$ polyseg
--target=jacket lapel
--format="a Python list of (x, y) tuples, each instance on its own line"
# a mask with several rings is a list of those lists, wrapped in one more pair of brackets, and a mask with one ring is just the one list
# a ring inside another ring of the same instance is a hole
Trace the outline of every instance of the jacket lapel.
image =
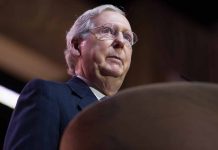
[(92, 103), (97, 102), (97, 99), (88, 86), (84, 81), (77, 77), (73, 77), (72, 79), (67, 82), (67, 83), (71, 89), (74, 95), (75, 93), (80, 99), (78, 103), (79, 110), (80, 108), (81, 110)]

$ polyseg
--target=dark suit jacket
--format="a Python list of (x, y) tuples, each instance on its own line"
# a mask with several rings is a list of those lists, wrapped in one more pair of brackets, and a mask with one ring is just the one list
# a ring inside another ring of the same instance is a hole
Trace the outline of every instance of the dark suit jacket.
[(14, 111), (6, 134), (4, 146), (4, 150), (55, 150), (59, 149), (60, 139), (62, 135), (65, 128), (71, 119), (86, 106), (96, 101), (97, 99), (86, 84), (80, 79), (75, 77), (66, 83), (59, 83), (37, 79), (30, 81), (25, 87), (22, 91), (17, 103), (16, 107)]

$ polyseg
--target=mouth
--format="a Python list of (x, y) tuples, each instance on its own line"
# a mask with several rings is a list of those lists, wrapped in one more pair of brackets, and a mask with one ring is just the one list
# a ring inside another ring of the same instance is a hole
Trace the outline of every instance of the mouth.
[(111, 59), (112, 60), (121, 62), (123, 65), (123, 61), (120, 57), (116, 56), (108, 56), (107, 59)]

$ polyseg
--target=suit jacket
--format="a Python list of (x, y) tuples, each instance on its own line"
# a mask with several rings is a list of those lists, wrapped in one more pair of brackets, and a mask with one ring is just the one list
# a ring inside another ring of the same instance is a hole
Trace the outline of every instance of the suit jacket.
[(59, 83), (37, 79), (30, 81), (24, 88), (21, 93), (14, 111), (12, 115), (6, 135), (5, 140), (4, 146), (3, 150), (55, 150), (59, 149), (60, 140), (65, 128), (68, 124), (71, 119), (79, 112), (85, 107), (90, 104), (97, 101), (97, 99), (87, 85), (79, 78), (75, 77), (66, 83)]

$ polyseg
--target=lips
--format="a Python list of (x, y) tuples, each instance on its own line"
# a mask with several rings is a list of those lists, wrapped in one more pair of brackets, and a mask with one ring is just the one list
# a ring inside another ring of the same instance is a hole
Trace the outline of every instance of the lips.
[(109, 56), (107, 56), (107, 59), (112, 59), (116, 61), (120, 61), (123, 65), (123, 61), (121, 57), (113, 55)]

